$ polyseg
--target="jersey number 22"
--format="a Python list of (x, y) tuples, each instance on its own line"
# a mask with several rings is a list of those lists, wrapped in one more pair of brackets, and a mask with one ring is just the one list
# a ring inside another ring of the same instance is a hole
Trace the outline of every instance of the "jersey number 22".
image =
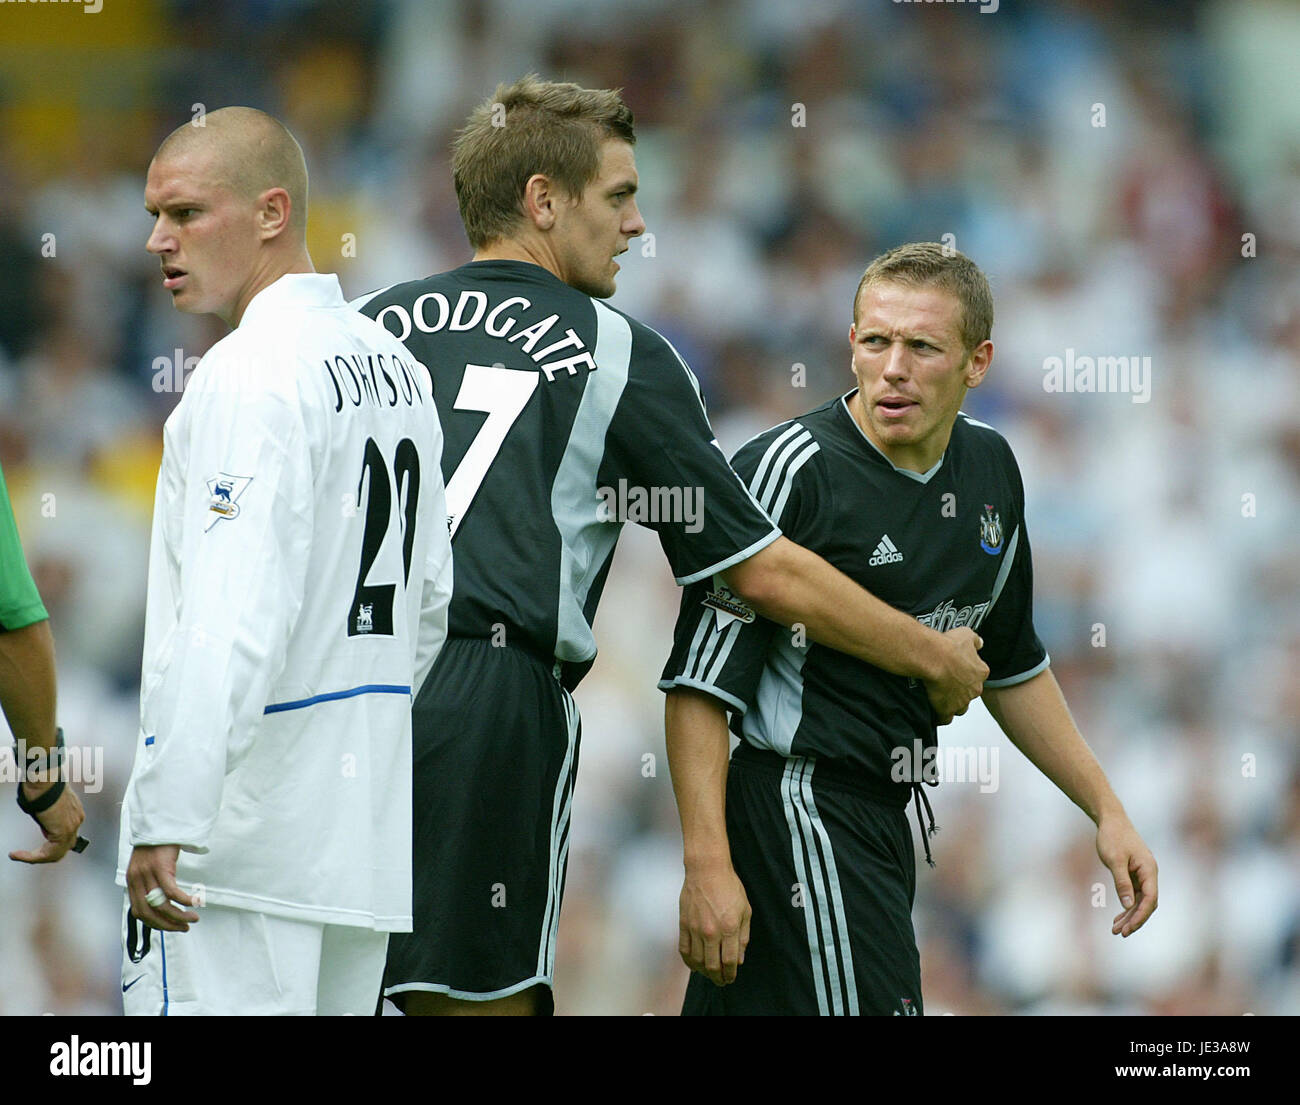
[(368, 482), (360, 563), (347, 620), (347, 636), (370, 635), (392, 635), (396, 583), (368, 583), (367, 578), (391, 525), (394, 486), (399, 500), (399, 525), (402, 533), (403, 587), (409, 578), (417, 515), (420, 471), (418, 451), (412, 439), (403, 438), (396, 447), (391, 481), (385, 458), (373, 438), (366, 440), (362, 471), (357, 490), (358, 501)]

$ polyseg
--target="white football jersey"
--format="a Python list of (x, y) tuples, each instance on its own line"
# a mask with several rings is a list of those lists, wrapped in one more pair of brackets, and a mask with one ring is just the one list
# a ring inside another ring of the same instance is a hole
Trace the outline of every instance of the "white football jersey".
[(411, 926), (411, 701), (445, 639), (452, 575), (441, 460), (442, 438), (428, 373), (382, 326), (348, 308), (334, 275), (286, 274), (251, 300), (238, 327), (203, 357), (166, 425), (152, 531), (138, 748), (122, 814), (117, 879), (122, 884), (134, 844), (179, 844), (178, 878), (183, 889), (199, 885), (204, 901), (316, 922), (407, 932)]

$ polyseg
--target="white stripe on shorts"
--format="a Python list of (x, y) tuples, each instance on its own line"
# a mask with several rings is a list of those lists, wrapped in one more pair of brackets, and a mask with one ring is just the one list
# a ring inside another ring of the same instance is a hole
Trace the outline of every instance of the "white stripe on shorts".
[(811, 786), (814, 763), (805, 756), (788, 759), (783, 775), (782, 794), (787, 823), (790, 829), (796, 877), (802, 887), (811, 967), (820, 1015), (858, 1015), (858, 1001), (847, 922), (837, 870), (829, 837), (817, 813)]
[(559, 913), (565, 862), (567, 858), (569, 843), (568, 831), (573, 797), (571, 783), (580, 721), (577, 707), (567, 690), (562, 690), (567, 724), (568, 743), (565, 756), (556, 785), (550, 839), (550, 860), (547, 902), (540, 935), (537, 976), (548, 979), (553, 977)]

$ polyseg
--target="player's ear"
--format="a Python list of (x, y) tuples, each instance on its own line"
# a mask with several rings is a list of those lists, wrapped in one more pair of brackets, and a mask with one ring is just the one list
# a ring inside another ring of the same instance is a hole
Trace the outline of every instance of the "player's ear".
[(258, 230), (264, 239), (272, 238), (283, 232), (289, 224), (291, 213), (291, 201), (288, 193), (284, 188), (277, 187), (266, 190), (258, 199), (257, 220)]
[(978, 387), (983, 380), (992, 362), (993, 354), (993, 345), (991, 340), (985, 340), (973, 350), (968, 359), (967, 364), (963, 377), (963, 381), (968, 388)]
[(533, 174), (525, 183), (522, 199), (524, 212), (528, 219), (537, 229), (545, 231), (551, 229), (555, 221), (555, 189), (549, 178), (543, 174)]

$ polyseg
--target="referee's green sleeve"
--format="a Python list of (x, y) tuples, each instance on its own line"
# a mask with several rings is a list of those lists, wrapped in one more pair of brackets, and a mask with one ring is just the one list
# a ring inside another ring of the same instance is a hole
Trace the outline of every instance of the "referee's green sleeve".
[(42, 602), (24, 558), (2, 469), (0, 467), (0, 628), (7, 630), (19, 629), (48, 618), (48, 614)]

